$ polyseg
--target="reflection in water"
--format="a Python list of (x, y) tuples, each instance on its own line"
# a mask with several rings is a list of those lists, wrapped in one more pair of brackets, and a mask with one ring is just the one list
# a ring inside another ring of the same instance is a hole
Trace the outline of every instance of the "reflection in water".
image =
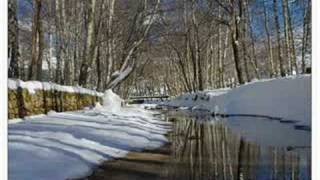
[(260, 146), (252, 142), (247, 141), (238, 134), (234, 133), (221, 122), (210, 123), (206, 123), (193, 120), (186, 120), (182, 118), (177, 118), (173, 126), (173, 131), (170, 137), (172, 144), (171, 148), (172, 152), (172, 162), (168, 168), (167, 175), (168, 179), (253, 179), (310, 179), (310, 159), (305, 163), (301, 163), (300, 154), (306, 154), (310, 156), (310, 152), (306, 152), (298, 150), (294, 150), (289, 148), (270, 147)]
[[(280, 124), (276, 122), (263, 121), (262, 119), (249, 119), (245, 118), (231, 119), (213, 119), (203, 113), (193, 116), (192, 114), (182, 115), (175, 112), (172, 114), (159, 114), (166, 119), (173, 121), (172, 131), (168, 136), (171, 144), (165, 146), (156, 150), (141, 152), (129, 153), (127, 157), (121, 158), (114, 161), (108, 161), (105, 163), (90, 176), (85, 179), (96, 180), (106, 179), (111, 180), (145, 180), (150, 179), (167, 180), (252, 180), (256, 179), (260, 180), (297, 179), (311, 179), (310, 176), (311, 169), (310, 164), (311, 160), (310, 143), (310, 132), (302, 131), (297, 131), (292, 128)], [(293, 140), (289, 138), (296, 138), (299, 140)], [(267, 139), (263, 137), (270, 135)]]

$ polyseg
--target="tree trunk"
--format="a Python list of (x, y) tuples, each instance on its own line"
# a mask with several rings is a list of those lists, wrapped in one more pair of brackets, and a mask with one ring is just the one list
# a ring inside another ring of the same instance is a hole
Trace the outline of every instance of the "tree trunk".
[(198, 24), (195, 12), (196, 11), (195, 7), (196, 5), (196, 1), (194, 0), (192, 2), (192, 21), (194, 30), (193, 34), (194, 44), (195, 47), (194, 48), (195, 53), (194, 58), (195, 63), (196, 67), (196, 73), (197, 75), (195, 81), (197, 81), (197, 90), (201, 91), (204, 89), (203, 84), (202, 70), (201, 61), (199, 42), (199, 35)]
[(225, 87), (224, 82), (225, 81), (224, 74), (224, 63), (227, 57), (227, 53), (229, 42), (229, 36), (230, 38), (229, 31), (229, 30), (228, 27), (225, 33), (224, 49), (222, 59), (221, 66), (222, 68), (220, 69), (221, 77), (221, 81), (222, 85), (221, 88), (224, 88)]
[(250, 82), (251, 80), (251, 78), (248, 65), (249, 59), (248, 59), (249, 57), (247, 49), (247, 20), (245, 16), (246, 12), (246, 2), (245, 0), (241, 0), (240, 4), (239, 2), (240, 8), (239, 6), (240, 11), (239, 16), (242, 22), (241, 21), (240, 26), (242, 26), (241, 41), (242, 46), (243, 54), (244, 65), (247, 82)]
[[(221, 26), (219, 23), (218, 28), (218, 70), (219, 88), (223, 88), (224, 86), (224, 63), (225, 57), (223, 52), (222, 54), (222, 35)], [(227, 30), (225, 38), (224, 46), (224, 52), (226, 51), (227, 47), (228, 39), (229, 35), (228, 32), (228, 28)], [(220, 17), (221, 11), (221, 7), (218, 7), (218, 13)]]
[(88, 30), (88, 34), (86, 39), (87, 49), (83, 60), (80, 68), (79, 83), (80, 86), (85, 86), (87, 82), (88, 76), (88, 71), (92, 64), (95, 46), (94, 41), (95, 43), (95, 16), (96, 4), (96, 0), (91, 0), (89, 7), (90, 8), (88, 18), (88, 24), (87, 28)]
[(275, 72), (276, 68), (274, 67), (273, 52), (272, 41), (269, 29), (268, 18), (266, 6), (264, 1), (263, 3), (263, 7), (264, 11), (263, 10), (264, 18), (264, 26), (267, 37), (268, 45), (268, 52), (269, 60), (270, 66), (269, 64), (270, 77), (274, 77), (276, 74), (276, 70)]
[(287, 68), (288, 74), (292, 74), (293, 69), (292, 65), (291, 52), (290, 46), (289, 31), (289, 22), (288, 15), (287, 2), (286, 0), (282, 0), (282, 5), (284, 26), (285, 42), (285, 48), (286, 56), (288, 64), (288, 70)]
[(9, 60), (8, 65), (9, 65), (8, 76), (10, 78), (19, 78), (19, 48), (18, 29), (17, 10), (17, 0), (9, 0), (8, 3), (8, 57)]
[(32, 54), (30, 67), (29, 68), (29, 72), (28, 79), (33, 80), (37, 80), (35, 79), (40, 78), (39, 75), (40, 75), (42, 70), (40, 66), (41, 63), (42, 65), (42, 39), (43, 41), (41, 30), (41, 11), (42, 1), (40, 0), (34, 0), (33, 3), (33, 10), (34, 8), (32, 27), (32, 50), (31, 54)]
[(292, 69), (294, 68), (295, 72), (298, 73), (297, 60), (295, 46), (295, 44), (293, 30), (291, 18), (290, 8), (287, 0), (284, 0), (286, 5), (288, 21), (289, 42), (290, 56)]
[(112, 71), (113, 63), (114, 65), (113, 58), (114, 41), (113, 34), (113, 29), (114, 10), (115, 0), (109, 0), (108, 2), (108, 6), (109, 14), (107, 32), (108, 36), (107, 45), (108, 65), (107, 70), (107, 81), (110, 81)]
[[(42, 22), (39, 16), (38, 25), (38, 52), (36, 74), (36, 79), (39, 81), (43, 80), (42, 79), (42, 65), (43, 59), (44, 39), (44, 35)], [(40, 7), (41, 9), (41, 4)], [(39, 11), (41, 11), (40, 9)]]
[(245, 82), (243, 78), (241, 65), (240, 62), (241, 58), (240, 57), (240, 23), (241, 17), (238, 16), (236, 12), (236, 4), (233, 0), (232, 3), (232, 10), (231, 14), (232, 18), (231, 31), (233, 53), (235, 65), (236, 74), (238, 79), (239, 84), (244, 84)]
[(278, 12), (278, 2), (277, 0), (273, 0), (273, 5), (274, 17), (276, 28), (276, 36), (278, 52), (278, 58), (280, 71), (280, 75), (283, 77), (286, 76), (285, 70), (284, 68), (282, 52), (281, 48), (281, 44), (280, 33), (281, 35), (280, 28)]
[(310, 29), (311, 15), (310, 17), (311, 11), (311, 0), (308, 0), (307, 4), (304, 8), (304, 14), (303, 27), (303, 31), (302, 48), (302, 62), (301, 66), (302, 74), (306, 73), (306, 64), (305, 59), (306, 53), (308, 46), (308, 40)]
[(256, 78), (260, 79), (260, 76), (258, 66), (256, 54), (255, 43), (254, 36), (253, 32), (254, 32), (252, 25), (252, 22), (248, 6), (248, 2), (247, 0), (243, 0), (245, 1), (245, 16), (247, 20), (246, 23), (249, 29), (248, 32), (250, 36), (250, 41), (251, 51), (251, 57), (249, 54), (248, 56), (251, 65), (254, 71), (255, 77)]

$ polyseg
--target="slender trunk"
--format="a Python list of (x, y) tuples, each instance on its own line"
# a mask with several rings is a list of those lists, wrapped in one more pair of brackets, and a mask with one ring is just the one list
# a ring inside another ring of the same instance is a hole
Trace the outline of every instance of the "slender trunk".
[(8, 77), (11, 78), (18, 78), (20, 77), (19, 68), (19, 41), (18, 36), (19, 38), (18, 32), (18, 28), (17, 9), (17, 0), (9, 0), (8, 3), (8, 57), (9, 61), (8, 63), (9, 67), (8, 72)]
[(240, 60), (241, 60), (240, 55), (240, 18), (236, 13), (236, 6), (234, 1), (233, 0), (232, 6), (233, 6), (231, 15), (232, 15), (231, 34), (233, 53), (235, 65), (235, 69), (239, 84), (244, 84), (245, 82), (243, 78), (241, 65)]
[(285, 42), (285, 48), (286, 56), (288, 64), (288, 70), (287, 68), (288, 74), (292, 74), (293, 69), (292, 65), (291, 52), (290, 45), (289, 28), (289, 22), (288, 15), (287, 2), (286, 0), (282, 0), (282, 5), (284, 26)]
[[(195, 91), (196, 91), (197, 83), (197, 73), (196, 68), (197, 64), (194, 57), (193, 51), (191, 47), (190, 33), (188, 19), (188, 9), (187, 0), (184, 0), (184, 25), (185, 43), (185, 56), (188, 72), (187, 74), (193, 75), (189, 78), (192, 86), (192, 90)], [(189, 66), (189, 62), (191, 61), (191, 66)]]
[(108, 47), (107, 51), (108, 57), (107, 77), (107, 81), (110, 81), (112, 71), (113, 63), (113, 53), (114, 43), (112, 27), (113, 26), (114, 10), (115, 0), (110, 0), (109, 2), (108, 0), (109, 15), (107, 31), (108, 37), (107, 45)]
[(270, 66), (269, 64), (270, 77), (274, 77), (277, 73), (276, 72), (276, 68), (274, 66), (273, 52), (272, 41), (269, 29), (268, 18), (266, 6), (264, 1), (263, 3), (264, 13), (264, 26), (267, 37), (268, 45), (268, 52), (269, 60)]
[(274, 18), (275, 23), (276, 27), (276, 43), (278, 51), (277, 57), (278, 57), (280, 71), (280, 75), (283, 77), (286, 76), (285, 70), (284, 68), (284, 64), (281, 47), (281, 41), (280, 34), (281, 34), (280, 30), (280, 26), (278, 13), (278, 0), (273, 0), (273, 4)]
[[(44, 34), (42, 24), (42, 22), (39, 16), (38, 25), (38, 55), (37, 59), (36, 78), (39, 82), (40, 81), (42, 80), (42, 63), (43, 61), (42, 57), (43, 59), (44, 39)], [(41, 4), (40, 2), (40, 7), (39, 7), (41, 10)], [(40, 9), (39, 11), (41, 11)]]
[(61, 4), (60, 0), (56, 0), (55, 3), (55, 31), (56, 35), (55, 42), (56, 60), (57, 62), (56, 67), (55, 78), (55, 82), (61, 84), (62, 75), (61, 72), (61, 36), (61, 32), (60, 17)]
[(196, 5), (196, 1), (194, 0), (192, 2), (192, 20), (194, 31), (193, 33), (194, 37), (194, 50), (195, 52), (194, 59), (196, 67), (196, 77), (195, 81), (197, 81), (197, 90), (201, 91), (204, 89), (203, 84), (202, 70), (200, 53), (199, 40), (199, 29), (197, 20), (195, 12), (196, 11), (195, 7)]
[(291, 17), (290, 8), (288, 3), (287, 0), (284, 0), (286, 3), (287, 14), (288, 20), (289, 42), (290, 55), (291, 63), (292, 67), (293, 65), (292, 70), (294, 67), (295, 72), (298, 73), (297, 60), (296, 55), (295, 44), (293, 30)]
[(221, 76), (222, 88), (225, 87), (224, 82), (225, 81), (224, 74), (224, 63), (227, 57), (227, 53), (229, 42), (229, 30), (228, 27), (225, 33), (224, 49), (222, 59), (221, 68), (220, 72), (221, 70)]
[(302, 62), (301, 67), (302, 73), (303, 75), (306, 71), (306, 64), (305, 59), (306, 53), (308, 46), (306, 45), (308, 45), (309, 27), (310, 20), (311, 16), (310, 17), (311, 11), (311, 3), (310, 1), (312, 0), (308, 0), (306, 7), (304, 7), (304, 14), (303, 27), (303, 31), (302, 48)]
[(240, 8), (239, 6), (240, 11), (239, 16), (241, 18), (241, 22), (240, 26), (242, 26), (241, 41), (242, 46), (243, 54), (244, 65), (247, 82), (250, 82), (251, 80), (251, 78), (248, 65), (248, 57), (249, 59), (247, 48), (247, 20), (245, 16), (246, 12), (246, 2), (245, 0), (241, 0), (240, 4), (239, 2)]
[[(224, 86), (224, 77), (223, 73), (224, 69), (224, 63), (223, 65), (224, 59), (224, 54), (222, 54), (222, 37), (221, 26), (219, 23), (218, 28), (218, 70), (219, 88), (223, 88)], [(228, 33), (226, 33), (226, 37), (224, 46), (224, 50), (228, 49), (227, 48), (226, 44), (228, 40)], [(220, 17), (221, 10), (219, 5), (218, 9), (218, 13)]]
[(249, 28), (248, 32), (250, 36), (250, 41), (251, 53), (251, 57), (249, 54), (248, 56), (251, 65), (254, 71), (255, 78), (261, 79), (260, 78), (260, 76), (258, 66), (256, 53), (255, 44), (254, 36), (253, 32), (254, 32), (252, 25), (252, 22), (250, 14), (248, 7), (248, 2), (249, 1), (245, 0), (245, 4), (246, 3), (244, 7), (245, 7), (245, 16), (247, 20), (247, 23), (246, 23)]

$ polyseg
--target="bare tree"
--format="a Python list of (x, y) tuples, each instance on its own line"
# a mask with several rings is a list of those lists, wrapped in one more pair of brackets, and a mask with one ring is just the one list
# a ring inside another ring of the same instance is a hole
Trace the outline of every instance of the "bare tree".
[[(126, 55), (122, 64), (121, 65), (119, 70), (117, 70), (113, 73), (111, 78), (107, 86), (108, 89), (112, 89), (119, 85), (123, 80), (127, 78), (134, 68), (135, 66), (136, 57), (135, 54), (138, 49), (144, 40), (146, 39), (152, 25), (156, 19), (156, 14), (159, 9), (160, 1), (161, 0), (157, 0), (156, 4), (153, 9), (151, 13), (143, 18), (143, 19), (139, 22), (143, 24), (136, 24), (141, 27), (142, 27), (142, 33), (140, 38), (134, 41), (126, 54)], [(137, 11), (139, 12), (135, 15), (138, 16), (136, 17), (144, 15), (141, 13), (147, 13), (143, 11), (141, 12)], [(146, 10), (146, 7), (143, 8)], [(146, 3), (145, 6), (147, 5)]]

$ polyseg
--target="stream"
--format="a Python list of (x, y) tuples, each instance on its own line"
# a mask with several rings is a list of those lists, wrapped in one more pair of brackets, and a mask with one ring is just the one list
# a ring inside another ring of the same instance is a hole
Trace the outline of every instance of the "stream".
[(158, 114), (163, 120), (173, 122), (172, 130), (167, 136), (170, 143), (158, 149), (129, 153), (127, 157), (105, 162), (103, 165), (93, 172), (93, 174), (86, 179), (143, 179), (202, 180), (216, 179), (214, 180), (253, 179), (265, 180), (274, 179), (311, 179), (311, 131), (296, 129), (293, 122), (282, 122), (278, 120), (271, 120), (267, 118), (255, 117), (230, 117), (226, 118), (216, 117), (203, 113), (196, 113), (185, 110), (173, 110), (171, 109)]

